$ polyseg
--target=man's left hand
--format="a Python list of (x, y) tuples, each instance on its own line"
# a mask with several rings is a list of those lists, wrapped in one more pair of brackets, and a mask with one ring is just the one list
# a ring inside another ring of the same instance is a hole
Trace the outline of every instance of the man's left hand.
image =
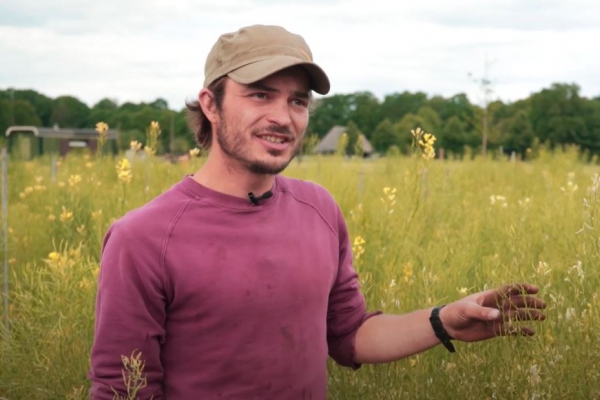
[(450, 336), (457, 340), (468, 342), (474, 342), (489, 339), (497, 336), (512, 335), (533, 336), (534, 332), (533, 328), (526, 326), (516, 326), (515, 321), (544, 321), (546, 317), (542, 310), (546, 307), (546, 303), (535, 295), (539, 290), (535, 285), (520, 283), (501, 287), (473, 294), (445, 306), (440, 312), (440, 318), (443, 325)]

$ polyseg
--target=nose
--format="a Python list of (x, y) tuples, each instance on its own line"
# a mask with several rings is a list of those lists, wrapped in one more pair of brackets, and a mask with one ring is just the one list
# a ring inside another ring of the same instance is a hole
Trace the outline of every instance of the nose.
[(273, 124), (281, 126), (290, 126), (292, 122), (290, 106), (288, 102), (284, 99), (279, 99), (272, 103), (271, 109), (268, 115), (268, 121)]

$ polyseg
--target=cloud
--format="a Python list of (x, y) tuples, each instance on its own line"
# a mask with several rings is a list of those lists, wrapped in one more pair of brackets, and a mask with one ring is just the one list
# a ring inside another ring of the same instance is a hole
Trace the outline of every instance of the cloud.
[[(310, 45), (316, 61), (326, 70), (332, 80), (332, 94), (370, 90), (378, 96), (408, 90), (448, 96), (463, 92), (476, 102), (479, 87), (468, 74), (481, 79), (486, 55), (493, 61), (489, 70), (496, 96), (504, 100), (516, 100), (557, 82), (577, 82), (588, 97), (600, 95), (600, 82), (597, 78), (600, 62), (591, 45), (600, 41), (600, 5), (582, 1), (487, 1), (465, 0), (459, 4), (436, 0), (421, 2), (370, 0), (315, 0), (291, 4), (273, 0), (171, 1), (105, 0), (86, 7), (76, 0), (55, 0), (40, 3), (32, 0), (10, 0), (0, 4), (0, 59), (10, 61), (0, 63), (0, 85), (36, 89), (52, 97), (71, 93), (91, 105), (104, 97), (116, 98), (120, 101), (152, 101), (158, 97), (166, 98), (172, 108), (182, 108), (186, 98), (195, 97), (202, 85), (205, 57), (220, 34), (256, 23), (282, 25), (293, 32), (302, 34)], [(555, 23), (562, 14), (562, 23)]]

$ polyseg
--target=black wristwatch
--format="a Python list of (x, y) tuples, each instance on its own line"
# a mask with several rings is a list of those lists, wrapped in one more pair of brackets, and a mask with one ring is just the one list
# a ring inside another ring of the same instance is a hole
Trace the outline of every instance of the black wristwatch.
[(442, 305), (442, 306), (434, 308), (429, 319), (433, 329), (436, 336), (441, 342), (450, 352), (454, 353), (455, 349), (451, 341), (453, 339), (444, 328), (441, 321), (439, 317), (439, 311), (446, 305)]

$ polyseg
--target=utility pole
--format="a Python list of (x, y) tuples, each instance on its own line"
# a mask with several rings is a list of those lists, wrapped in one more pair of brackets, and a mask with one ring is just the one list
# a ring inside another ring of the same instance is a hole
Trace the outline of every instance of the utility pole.
[[(481, 85), (481, 89), (483, 96), (483, 108), (482, 131), (482, 156), (486, 158), (487, 152), (488, 141), (489, 123), (489, 112), (488, 108), (490, 101), (490, 97), (493, 92), (491, 85), (491, 81), (489, 77), (489, 70), (491, 62), (488, 59), (487, 53), (486, 52), (484, 63), (484, 76), (480, 79), (473, 79)], [(473, 76), (470, 72), (468, 76)]]

